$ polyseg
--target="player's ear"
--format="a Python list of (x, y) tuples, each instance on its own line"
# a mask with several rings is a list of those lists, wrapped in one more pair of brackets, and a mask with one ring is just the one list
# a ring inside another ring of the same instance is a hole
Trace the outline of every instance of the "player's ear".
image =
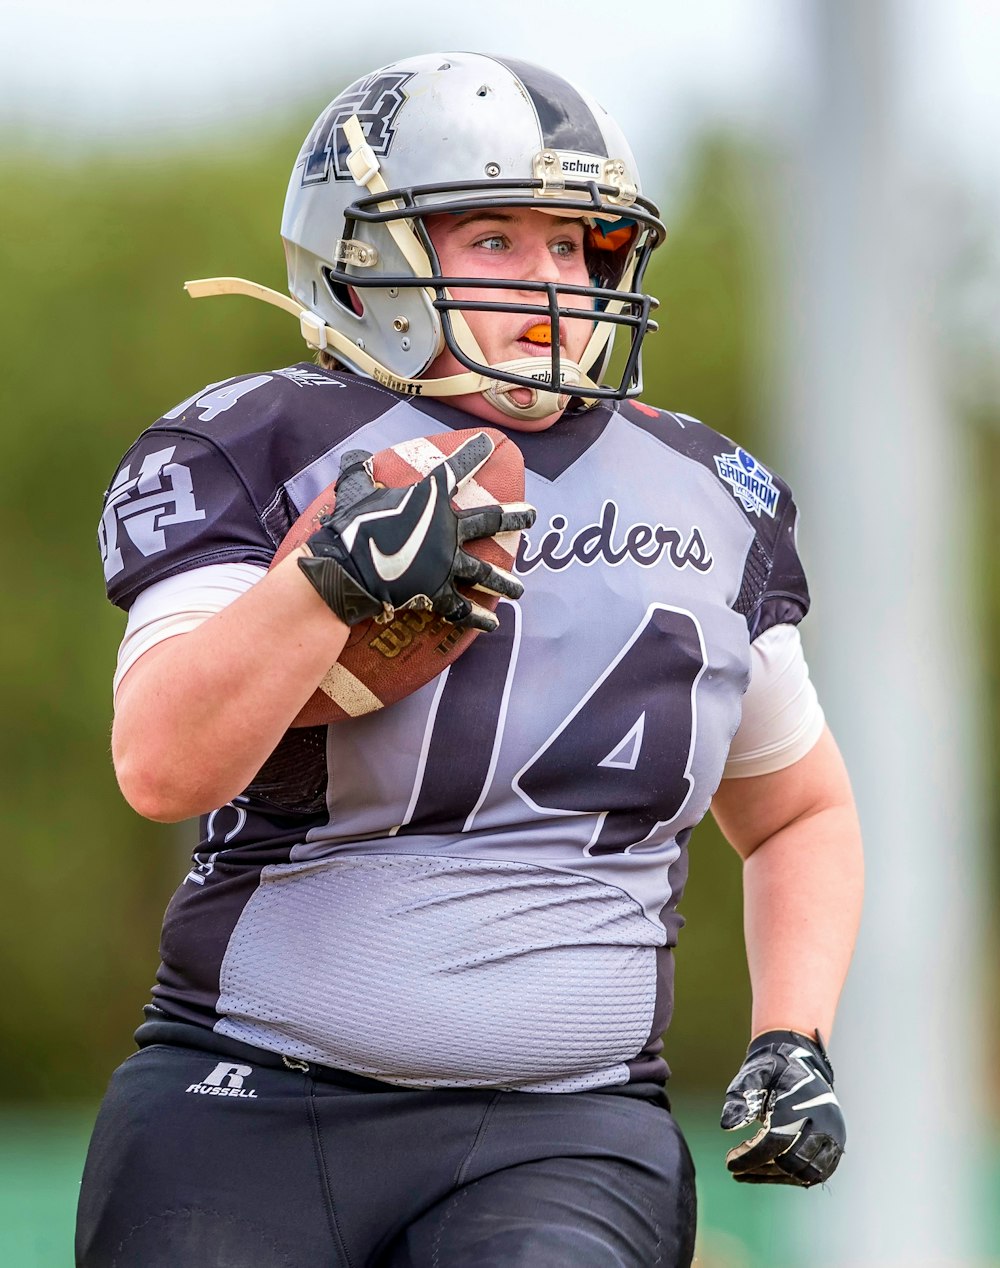
[(364, 306), (358, 293), (354, 287), (346, 287), (351, 305), (355, 313), (359, 316), (364, 316)]

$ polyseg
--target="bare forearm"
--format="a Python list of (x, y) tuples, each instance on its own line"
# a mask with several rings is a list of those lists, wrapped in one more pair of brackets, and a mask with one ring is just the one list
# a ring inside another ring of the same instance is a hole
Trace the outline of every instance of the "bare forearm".
[(248, 784), (345, 645), (348, 628), (331, 613), (289, 557), (238, 600), (190, 633), (166, 640), (148, 651), (124, 678), (117, 693), (113, 745), (115, 767), (123, 793), (136, 810), (150, 818), (171, 821), (204, 812), (226, 802)]
[(744, 860), (744, 918), (746, 945), (753, 992), (752, 1034), (774, 1029), (829, 1032), (854, 945), (860, 916), (863, 881), (861, 834), (847, 773), (834, 739), (827, 728), (810, 752), (789, 767), (758, 777), (723, 780), (713, 803), (713, 812), (727, 838)]
[(752, 1034), (773, 1029), (794, 1029), (808, 1033), (817, 1028), (829, 1035), (855, 941), (861, 910), (863, 868), (860, 833), (852, 804), (825, 807), (779, 830), (749, 855), (744, 864), (745, 937), (753, 993)]

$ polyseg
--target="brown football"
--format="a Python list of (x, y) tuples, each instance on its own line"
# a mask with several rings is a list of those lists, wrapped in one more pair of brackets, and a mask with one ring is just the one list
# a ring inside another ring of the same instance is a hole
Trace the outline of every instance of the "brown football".
[[(291, 725), (302, 727), (342, 721), (369, 713), (409, 695), (438, 675), (471, 645), (479, 630), (460, 630), (431, 612), (405, 609), (386, 625), (370, 620), (355, 626), (341, 655)], [(518, 446), (497, 430), (485, 426), (401, 442), (374, 455), (373, 472), (376, 483), (399, 488), (416, 482), (473, 436), (483, 432), (492, 439), (495, 449), (485, 464), (457, 493), (452, 502), (461, 509), (524, 500), (524, 464)], [(317, 530), (321, 517), (331, 514), (335, 505), (334, 485), (330, 485), (303, 511), (281, 543), (271, 563), (273, 567)], [(520, 534), (513, 532), (469, 542), (464, 548), (471, 554), (509, 572), (514, 565)], [(500, 600), (495, 596), (460, 586), (461, 591), (492, 611)]]

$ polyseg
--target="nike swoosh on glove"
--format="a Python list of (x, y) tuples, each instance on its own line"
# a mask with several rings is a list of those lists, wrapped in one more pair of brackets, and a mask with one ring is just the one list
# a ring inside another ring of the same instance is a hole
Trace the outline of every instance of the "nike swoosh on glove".
[(399, 489), (377, 486), (372, 477), (371, 452), (352, 450), (342, 456), (334, 511), (305, 543), (311, 557), (301, 556), (297, 564), (330, 608), (349, 626), (366, 620), (391, 621), (397, 609), (412, 608), (431, 610), (458, 627), (493, 631), (499, 622), (489, 610), (458, 593), (457, 582), (513, 599), (519, 598), (524, 588), (511, 574), (474, 557), (462, 548), (470, 541), (532, 526), (537, 512), (526, 503), (455, 509), (450, 499), (482, 467), (494, 450), (493, 440), (479, 432), (416, 483)]
[(810, 1186), (827, 1180), (839, 1164), (846, 1142), (846, 1127), (840, 1104), (833, 1090), (834, 1073), (818, 1030), (813, 1039), (794, 1031), (766, 1031), (751, 1042), (744, 1063), (728, 1088), (720, 1125), (727, 1130), (736, 1130), (757, 1122), (763, 1124), (757, 1133), (727, 1153), (727, 1166), (736, 1181)]

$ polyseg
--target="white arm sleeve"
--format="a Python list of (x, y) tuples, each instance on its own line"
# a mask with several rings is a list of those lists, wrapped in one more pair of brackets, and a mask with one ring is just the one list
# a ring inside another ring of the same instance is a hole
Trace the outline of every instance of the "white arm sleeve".
[(227, 563), (196, 568), (153, 584), (140, 593), (129, 611), (127, 625), (119, 650), (113, 688), (115, 693), (125, 674), (142, 654), (163, 640), (192, 630), (251, 588), (267, 572), (262, 566), (240, 563)]
[(743, 700), (742, 718), (732, 742), (722, 778), (747, 777), (771, 773), (791, 765), (811, 750), (820, 737), (825, 723), (824, 715), (809, 675), (797, 626), (779, 624), (768, 629), (751, 644), (751, 679)]

